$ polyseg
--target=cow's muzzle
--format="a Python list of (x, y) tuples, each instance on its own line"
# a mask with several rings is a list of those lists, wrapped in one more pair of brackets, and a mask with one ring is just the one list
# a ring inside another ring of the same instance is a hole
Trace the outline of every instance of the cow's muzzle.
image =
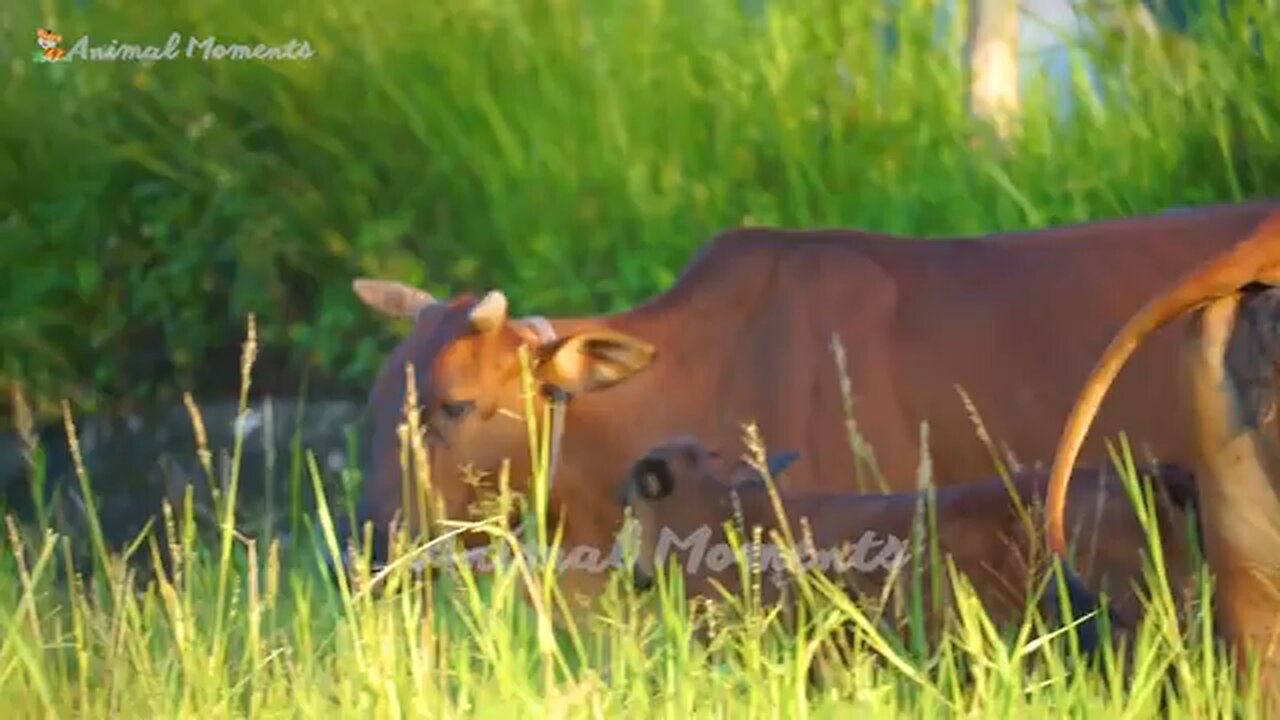
[(654, 578), (637, 564), (633, 564), (631, 568), (631, 575), (633, 588), (639, 592), (648, 592), (654, 585)]

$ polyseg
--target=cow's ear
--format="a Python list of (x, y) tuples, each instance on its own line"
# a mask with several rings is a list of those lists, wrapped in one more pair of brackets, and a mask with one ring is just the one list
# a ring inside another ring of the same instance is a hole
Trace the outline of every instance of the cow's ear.
[(412, 318), (417, 316), (421, 310), (438, 302), (429, 292), (394, 281), (363, 278), (357, 278), (352, 283), (353, 291), (362, 302), (371, 308), (385, 315), (395, 318)]
[(656, 501), (668, 496), (672, 492), (674, 485), (674, 480), (668, 463), (664, 457), (646, 457), (637, 462), (633, 472), (633, 480), (635, 492), (641, 497), (647, 500)]
[(619, 383), (648, 367), (656, 356), (656, 349), (649, 343), (633, 336), (610, 330), (594, 330), (573, 335), (544, 344), (535, 351), (536, 373), (539, 380), (576, 395), (603, 389)]

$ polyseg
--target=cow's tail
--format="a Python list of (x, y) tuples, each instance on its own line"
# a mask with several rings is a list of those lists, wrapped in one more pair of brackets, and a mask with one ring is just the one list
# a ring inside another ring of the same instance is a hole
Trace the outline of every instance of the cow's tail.
[(1129, 357), (1145, 337), (1185, 313), (1196, 309), (1214, 300), (1234, 295), (1242, 288), (1257, 281), (1280, 286), (1280, 211), (1269, 216), (1246, 238), (1228, 250), (1198, 266), (1170, 288), (1152, 299), (1129, 320), (1114, 337), (1093, 369), (1067, 419), (1055, 456), (1048, 487), (1046, 513), (1046, 538), (1049, 549), (1065, 560), (1064, 510), (1068, 483), (1073, 466), (1089, 427), (1109, 387)]

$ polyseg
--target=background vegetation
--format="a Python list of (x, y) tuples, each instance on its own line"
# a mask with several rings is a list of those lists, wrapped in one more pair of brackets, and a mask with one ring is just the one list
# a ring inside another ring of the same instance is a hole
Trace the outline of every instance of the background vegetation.
[[(1274, 1), (1236, 2), (1226, 24), (1211, 12), (1188, 33), (1162, 38), (1116, 37), (1078, 51), (1098, 69), (1096, 89), (1079, 76), (1071, 109), (1056, 113), (1041, 78), (1031, 79), (1021, 133), (1001, 155), (985, 145), (963, 109), (963, 13), (950, 28), (935, 24), (936, 1), (773, 0), (765, 6), (722, 0), (474, 0), (422, 3), (376, 0), (355, 5), (217, 0), (192, 4), (46, 1), (16, 4), (1, 13), (0, 264), (11, 271), (0, 288), (0, 373), (24, 381), (43, 415), (64, 395), (83, 407), (194, 390), (199, 398), (233, 395), (236, 357), (247, 311), (256, 311), (265, 361), (254, 383), (263, 390), (294, 393), (302, 377), (337, 390), (361, 392), (393, 331), (358, 305), (348, 285), (355, 274), (392, 277), (443, 293), (502, 286), (520, 311), (583, 312), (617, 309), (662, 289), (710, 233), (735, 224), (846, 225), (918, 234), (972, 233), (1057, 223), (1275, 193), (1280, 173), (1278, 86), (1257, 48), (1277, 47)], [(162, 45), (171, 32), (223, 42), (308, 42), (317, 54), (308, 61), (31, 62), (37, 25), (56, 29), (69, 49), (78, 38)]]

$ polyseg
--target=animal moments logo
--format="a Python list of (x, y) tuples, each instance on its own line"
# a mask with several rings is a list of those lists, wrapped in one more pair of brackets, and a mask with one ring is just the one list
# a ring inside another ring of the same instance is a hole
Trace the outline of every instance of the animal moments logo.
[(315, 56), (316, 50), (305, 40), (292, 39), (281, 45), (234, 43), (218, 43), (216, 36), (186, 37), (177, 32), (171, 33), (163, 44), (145, 45), (114, 40), (104, 44), (92, 44), (88, 35), (82, 35), (67, 49), (61, 47), (64, 37), (60, 34), (45, 27), (36, 30), (37, 51), (33, 59), (41, 63), (66, 62), (76, 60), (102, 62), (175, 60), (180, 58), (204, 60), (257, 60), (261, 61), (306, 60)]
[(38, 62), (55, 62), (61, 60), (65, 57), (65, 51), (59, 46), (63, 39), (61, 35), (47, 29), (41, 28), (37, 30), (37, 43), (39, 50), (34, 58)]

